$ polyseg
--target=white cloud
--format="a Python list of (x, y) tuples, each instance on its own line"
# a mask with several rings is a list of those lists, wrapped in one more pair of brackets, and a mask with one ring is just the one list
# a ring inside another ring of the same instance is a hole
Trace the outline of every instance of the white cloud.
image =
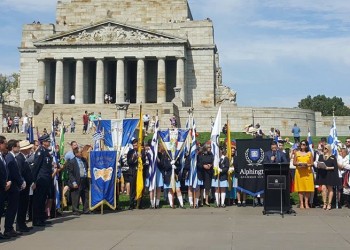
[(266, 38), (246, 39), (237, 39), (221, 41), (222, 42), (219, 51), (224, 52), (220, 54), (221, 56), (221, 60), (227, 63), (237, 61), (259, 61), (269, 63), (276, 61), (276, 60), (286, 58), (297, 59), (301, 61), (323, 60), (328, 61), (345, 63), (350, 65), (350, 52), (349, 47), (350, 41), (350, 37), (344, 38), (323, 38), (321, 39), (317, 38), (312, 39), (304, 38), (288, 38), (284, 37), (280, 38), (273, 37), (275, 38), (264, 37)]
[(315, 24), (311, 24), (305, 21), (291, 22), (292, 21), (278, 20), (260, 20), (258, 21), (254, 21), (249, 24), (252, 26), (263, 28), (275, 29), (286, 30), (302, 31), (311, 30), (325, 30), (329, 28), (329, 25), (325, 25), (319, 24), (321, 25)]

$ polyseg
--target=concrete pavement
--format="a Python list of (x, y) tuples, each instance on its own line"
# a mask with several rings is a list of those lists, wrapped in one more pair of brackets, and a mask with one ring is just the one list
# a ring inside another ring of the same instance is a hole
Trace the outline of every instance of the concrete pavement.
[(53, 224), (43, 229), (37, 227), (30, 233), (12, 240), (0, 241), (0, 250), (15, 249), (61, 249), (102, 249), (229, 249), (315, 249), (325, 249), (329, 250), (344, 249), (350, 249), (350, 209), (345, 208), (337, 210), (325, 211), (319, 208), (306, 210), (295, 209), (297, 216), (286, 215), (283, 219), (280, 215), (262, 215), (262, 208), (245, 207), (205, 208), (196, 209), (176, 209), (164, 208), (156, 210), (151, 209), (116, 212), (110, 212), (103, 215), (98, 214), (77, 216), (69, 215), (53, 220)]

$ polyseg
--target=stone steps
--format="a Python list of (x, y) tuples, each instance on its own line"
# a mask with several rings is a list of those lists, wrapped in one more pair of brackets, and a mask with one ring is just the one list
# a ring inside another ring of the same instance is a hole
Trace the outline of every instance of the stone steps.
[[(66, 127), (68, 125), (72, 116), (75, 119), (77, 132), (81, 133), (83, 125), (82, 117), (85, 111), (98, 113), (100, 111), (102, 115), (102, 119), (117, 119), (117, 109), (115, 104), (85, 104), (81, 105), (77, 104), (66, 104), (60, 105), (46, 104), (42, 109), (39, 114), (34, 116), (33, 123), (33, 127), (38, 127), (39, 131), (41, 131), (45, 128), (49, 131), (51, 131), (51, 126), (54, 113), (54, 118), (58, 117), (61, 121), (62, 118)], [(156, 104), (145, 104), (142, 106), (143, 110), (143, 114), (149, 114), (151, 117), (156, 115), (158, 113), (160, 120), (160, 127), (169, 127), (170, 123), (169, 120), (173, 114), (173, 107), (172, 103), (167, 103), (162, 105)], [(130, 104), (129, 108), (128, 108), (126, 117), (130, 118), (132, 117), (139, 118), (140, 108), (138, 104)]]

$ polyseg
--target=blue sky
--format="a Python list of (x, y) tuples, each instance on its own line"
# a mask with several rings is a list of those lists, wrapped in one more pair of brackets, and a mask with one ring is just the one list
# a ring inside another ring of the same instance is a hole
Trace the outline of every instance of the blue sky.
[[(269, 106), (290, 107), (296, 107), (301, 99), (309, 95), (314, 96), (322, 93), (330, 97), (335, 96), (342, 97), (344, 102), (350, 106), (349, 82), (350, 78), (350, 1), (337, 0), (211, 0), (188, 0), (194, 19), (199, 20), (209, 17), (213, 20), (215, 32), (215, 39), (220, 55), (220, 62), (223, 69), (223, 83), (237, 92), (237, 102), (239, 106), (252, 106), (265, 107)], [(0, 73), (8, 74), (19, 70), (19, 54), (17, 48), (20, 44), (22, 25), (26, 23), (31, 23), (35, 20), (44, 23), (54, 23), (56, 0), (0, 0), (0, 7)]]

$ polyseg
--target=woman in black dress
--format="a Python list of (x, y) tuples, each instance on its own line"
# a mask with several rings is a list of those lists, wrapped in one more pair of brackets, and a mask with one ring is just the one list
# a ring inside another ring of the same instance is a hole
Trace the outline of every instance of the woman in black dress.
[[(322, 199), (324, 204), (323, 209), (327, 210), (331, 210), (331, 204), (333, 196), (333, 186), (341, 186), (340, 180), (338, 176), (338, 171), (337, 160), (336, 156), (332, 155), (332, 149), (330, 144), (326, 144), (324, 148), (324, 154), (319, 156), (319, 159), (317, 165), (318, 166), (317, 173), (316, 184), (321, 185), (322, 189)], [(323, 162), (325, 164), (325, 168), (321, 166), (320, 162)], [(328, 204), (327, 201), (327, 193), (328, 195)]]

